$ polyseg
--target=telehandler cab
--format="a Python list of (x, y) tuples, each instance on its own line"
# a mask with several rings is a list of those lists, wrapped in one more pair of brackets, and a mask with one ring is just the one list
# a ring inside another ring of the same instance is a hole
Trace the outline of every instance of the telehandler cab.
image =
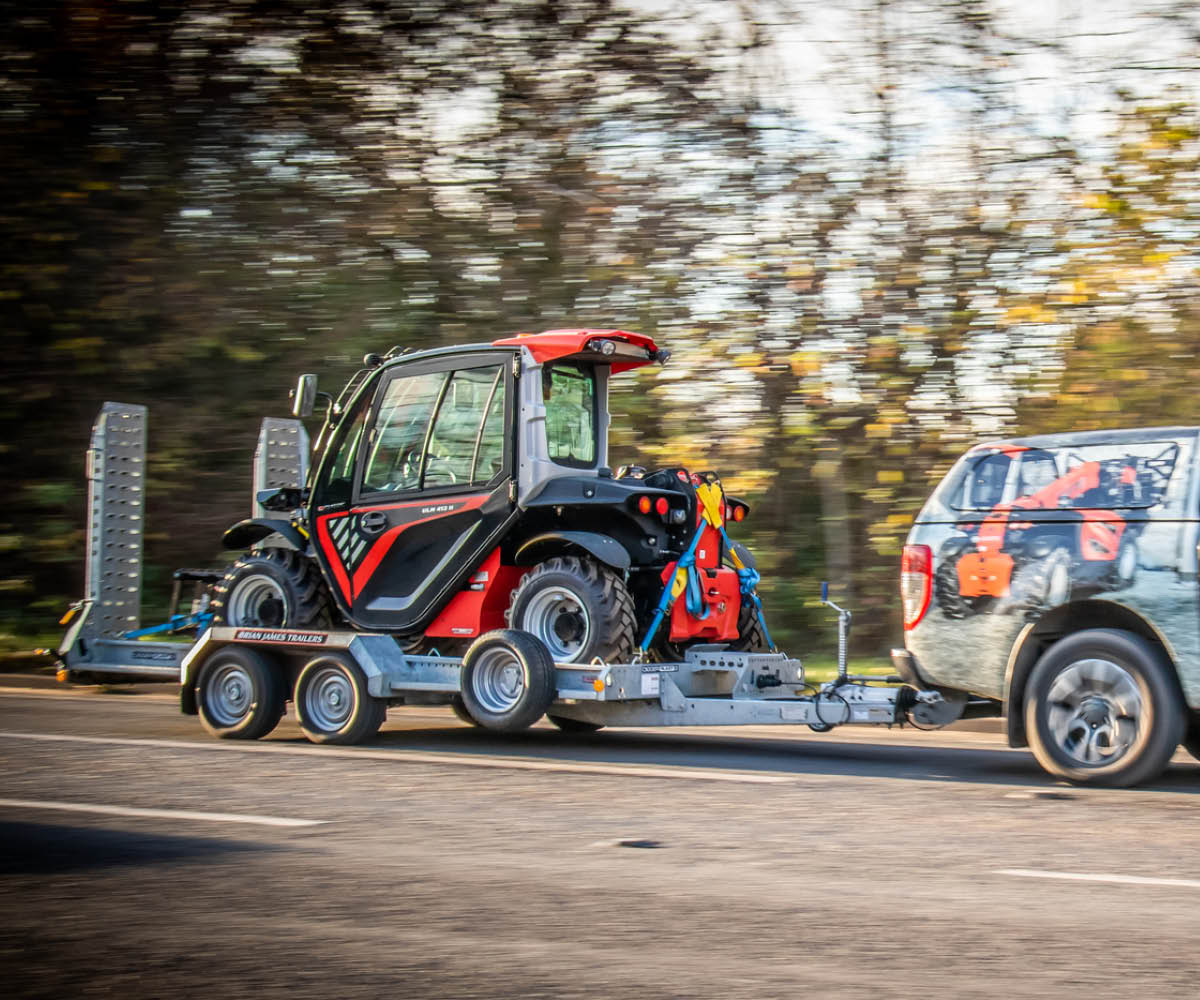
[(211, 609), (218, 625), (275, 628), (343, 628), (395, 635), (414, 653), (433, 649), (452, 654), (486, 631), (507, 626), (534, 634), (557, 662), (624, 661), (641, 645), (661, 656), (679, 656), (689, 644), (720, 642), (748, 651), (770, 648), (754, 587), (757, 577), (749, 551), (726, 538), (724, 523), (746, 518), (747, 504), (724, 496), (714, 473), (607, 467), (609, 377), (669, 358), (648, 336), (616, 330), (561, 330), (502, 339), (486, 344), (369, 356), (335, 399), (316, 390), (316, 375), (302, 375), (293, 396), (295, 416), (308, 417), (323, 396), (326, 414), (304, 487), (266, 490), (257, 497), (264, 508), (281, 516), (242, 520), (224, 534), (226, 548), (248, 550), (214, 587)]

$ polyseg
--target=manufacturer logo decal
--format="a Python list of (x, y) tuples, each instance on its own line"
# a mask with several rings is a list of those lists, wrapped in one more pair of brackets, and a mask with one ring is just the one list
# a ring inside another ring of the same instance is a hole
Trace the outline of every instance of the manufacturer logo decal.
[(133, 650), (130, 655), (132, 659), (142, 661), (149, 661), (174, 665), (178, 662), (178, 657), (174, 654), (167, 652), (158, 652), (146, 650)]
[(240, 641), (255, 641), (305, 645), (322, 645), (328, 640), (328, 633), (276, 630), (238, 629), (233, 639)]

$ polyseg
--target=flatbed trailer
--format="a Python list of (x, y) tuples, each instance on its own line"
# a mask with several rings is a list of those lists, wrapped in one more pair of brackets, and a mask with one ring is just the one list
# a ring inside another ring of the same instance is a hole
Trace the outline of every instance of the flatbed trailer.
[(694, 646), (677, 662), (553, 663), (545, 646), (532, 634), (502, 629), (479, 637), (461, 658), (408, 654), (388, 635), (341, 631), (330, 632), (211, 627), (183, 658), (180, 675), (182, 710), (198, 716), (209, 731), (222, 738), (260, 738), (276, 726), (289, 696), (304, 734), (316, 743), (356, 743), (370, 738), (382, 724), (388, 705), (451, 704), (466, 721), (494, 731), (517, 731), (546, 716), (563, 731), (593, 731), (605, 727), (748, 725), (806, 725), (821, 733), (845, 724), (942, 726), (962, 716), (967, 698), (904, 684), (899, 677), (858, 677), (841, 672), (834, 680), (816, 687), (806, 683), (802, 662), (781, 653), (735, 652), (720, 645)]

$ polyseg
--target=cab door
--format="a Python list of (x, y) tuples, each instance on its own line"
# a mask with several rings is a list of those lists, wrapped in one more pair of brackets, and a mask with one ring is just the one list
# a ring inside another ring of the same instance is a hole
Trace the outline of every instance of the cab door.
[(486, 558), (517, 516), (512, 493), (514, 387), (510, 352), (482, 352), (399, 367), (382, 377), (364, 414), (354, 461), (353, 487), (347, 504), (321, 508), (316, 518), (317, 548), (355, 624), (360, 628), (407, 633), (423, 628)]

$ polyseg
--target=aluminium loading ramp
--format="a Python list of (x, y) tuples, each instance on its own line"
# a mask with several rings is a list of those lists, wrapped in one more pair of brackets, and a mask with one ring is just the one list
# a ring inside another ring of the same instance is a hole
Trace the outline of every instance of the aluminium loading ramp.
[[(94, 423), (86, 462), (89, 502), (84, 598), (73, 608), (74, 618), (57, 652), (65, 669), (177, 681), (184, 656), (193, 640), (149, 641), (127, 638), (141, 625), (141, 608), (145, 509), (147, 408), (141, 405), (106, 401)], [(273, 487), (302, 485), (308, 466), (308, 435), (300, 421), (267, 417), (262, 421), (253, 466), (252, 510), (259, 516), (258, 491)]]

